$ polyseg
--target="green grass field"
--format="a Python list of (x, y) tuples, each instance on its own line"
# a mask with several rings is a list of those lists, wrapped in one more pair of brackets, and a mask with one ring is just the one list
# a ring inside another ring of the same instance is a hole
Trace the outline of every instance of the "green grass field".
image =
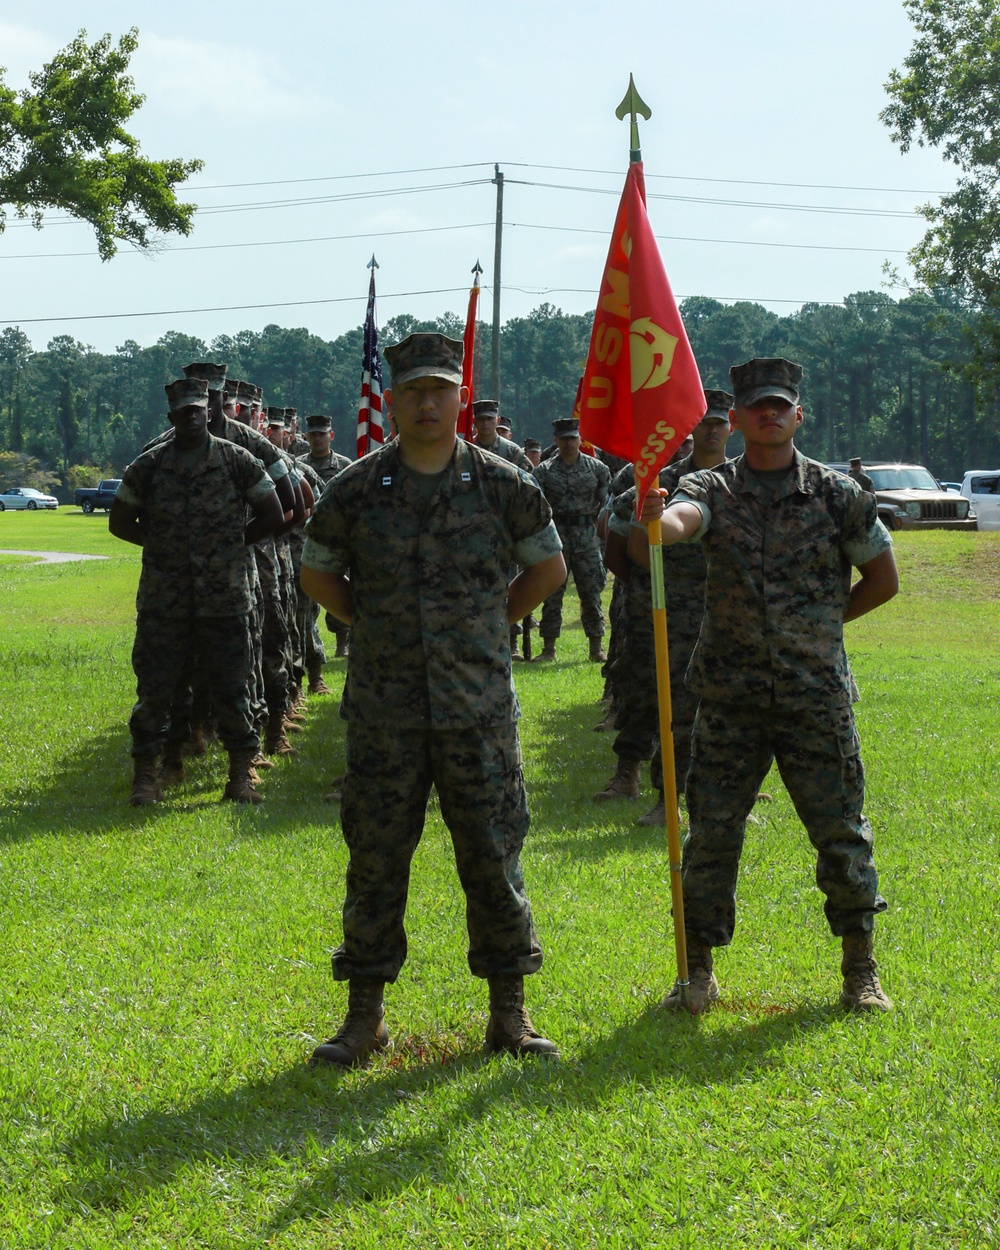
[[(1000, 534), (898, 534), (902, 592), (889, 606), (849, 628), (849, 647), (863, 698), (858, 708), (883, 890), (891, 905), (876, 934), (884, 986), (897, 1005), (892, 1016), (855, 1019), (837, 1009), (839, 945), (826, 931), (807, 840), (777, 777), (743, 856), (737, 940), (716, 959), (725, 1001), (703, 1019), (664, 1015), (656, 1005), (673, 979), (665, 834), (632, 823), (652, 800), (598, 807), (589, 798), (613, 769), (609, 736), (594, 734), (601, 682), (577, 627), (563, 637), (559, 665), (517, 669), (533, 822), (524, 868), (547, 961), (527, 987), (534, 1020), (563, 1050), (558, 1064), (481, 1060), (486, 988), (466, 971), (463, 902), (446, 833), (433, 807), (415, 863), (408, 918), (411, 957), (386, 1001), (396, 1049), (363, 1072), (308, 1071), (303, 1060), (340, 1022), (346, 993), (330, 979), (329, 952), (337, 942), (346, 853), (324, 792), (343, 761), (336, 700), (313, 698), (298, 757), (271, 770), (259, 809), (219, 803), (226, 765), (218, 750), (189, 767), (189, 780), (154, 809), (130, 809), (127, 719), (135, 690), (129, 660), (138, 552), (108, 537), (105, 518), (64, 511), (0, 516), (0, 547), (108, 554), (108, 561), (44, 566), (0, 555), (0, 862), (3, 882), (0, 1250), (130, 1247), (700, 1247), (863, 1247), (880, 1250), (1000, 1245), (1000, 1132), (997, 731), (1000, 720)], [(344, 662), (336, 661), (326, 679), (339, 690)]]

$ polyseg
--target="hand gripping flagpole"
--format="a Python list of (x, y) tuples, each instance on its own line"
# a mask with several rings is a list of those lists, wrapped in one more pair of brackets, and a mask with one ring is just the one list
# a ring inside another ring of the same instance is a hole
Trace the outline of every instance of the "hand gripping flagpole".
[[(667, 619), (660, 519), (647, 523), (650, 560), (650, 573), (661, 752), (678, 988), (683, 1006), (689, 1005), (689, 983), (683, 896), (677, 782), (675, 769)], [(641, 162), (637, 115), (649, 120), (651, 111), (639, 95), (631, 75), (625, 98), (615, 111), (620, 121), (630, 114), (630, 162)]]

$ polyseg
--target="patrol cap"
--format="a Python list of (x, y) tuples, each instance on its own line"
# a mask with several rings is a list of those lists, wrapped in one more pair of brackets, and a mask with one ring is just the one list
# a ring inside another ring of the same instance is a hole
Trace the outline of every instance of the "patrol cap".
[(499, 401), (492, 399), (483, 399), (473, 401), (473, 414), (475, 418), (495, 418), (499, 419)]
[(565, 437), (579, 437), (579, 423), (577, 419), (569, 417), (567, 418), (557, 418), (552, 423), (553, 433), (556, 438)]
[(385, 348), (384, 355), (391, 372), (392, 385), (397, 386), (422, 377), (436, 377), (461, 385), (464, 350), (463, 342), (438, 333), (421, 333), (412, 333), (399, 343)]
[(541, 451), (542, 446), (539, 440), (532, 438), (526, 438), (524, 444), (524, 451), (535, 450)]
[(498, 430), (503, 429), (510, 433), (512, 429), (510, 421), (503, 417), (499, 417), (497, 423)]
[(267, 419), (268, 428), (284, 428), (285, 423), (284, 414), (284, 409), (280, 407), (271, 406), (267, 408)]
[(734, 403), (734, 396), (728, 392), (718, 389), (706, 389), (704, 393), (707, 405), (707, 410), (701, 420), (720, 418), (729, 421), (729, 412)]
[(204, 379), (208, 384), (209, 391), (220, 392), (225, 388), (227, 373), (227, 365), (209, 362), (196, 362), (185, 366), (183, 371), (186, 379)]
[(857, 466), (859, 469), (862, 465), (862, 461), (861, 457), (855, 456), (850, 458), (849, 463), (851, 467)]
[(188, 407), (195, 406), (207, 408), (209, 388), (207, 381), (200, 378), (186, 378), (170, 382), (164, 386), (170, 412), (174, 412)]
[(735, 395), (735, 406), (748, 407), (762, 399), (773, 396), (785, 399), (788, 403), (797, 404), (799, 397), (799, 384), (803, 375), (803, 367), (784, 358), (754, 358), (741, 365), (731, 367), (729, 372)]
[(237, 398), (240, 392), (240, 388), (246, 385), (244, 382), (233, 378), (227, 374), (225, 381), (225, 391), (230, 398)]
[[(238, 384), (237, 396), (240, 403), (246, 405), (253, 403), (257, 396), (259, 388), (250, 383), (241, 381)], [(227, 380), (227, 390), (229, 385)]]
[(311, 414), (306, 419), (306, 427), (308, 433), (317, 432), (326, 432), (330, 430), (332, 426), (332, 421), (329, 416), (322, 414)]

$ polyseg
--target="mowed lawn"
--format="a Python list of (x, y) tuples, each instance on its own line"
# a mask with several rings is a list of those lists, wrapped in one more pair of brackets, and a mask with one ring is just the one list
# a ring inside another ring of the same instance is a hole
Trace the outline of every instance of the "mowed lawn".
[[(837, 1006), (839, 946), (826, 931), (808, 843), (776, 775), (743, 854), (737, 939), (716, 959), (724, 1002), (702, 1020), (662, 1013), (656, 1005), (674, 977), (664, 833), (632, 823), (654, 797), (602, 807), (590, 799), (613, 769), (609, 735), (594, 734), (601, 683), (574, 616), (556, 665), (517, 669), (533, 827), (523, 860), (546, 965), (527, 985), (534, 1020), (563, 1050), (559, 1063), (483, 1062), (486, 991), (466, 970), (463, 902), (446, 833), (434, 806), (414, 864), (408, 921), (411, 957), (386, 1001), (396, 1049), (363, 1072), (308, 1071), (304, 1059), (339, 1024), (347, 995), (330, 977), (329, 952), (338, 940), (346, 852), (325, 789), (341, 768), (343, 733), (334, 698), (313, 698), (298, 754), (267, 775), (265, 805), (251, 810), (219, 804), (226, 764), (218, 749), (189, 767), (189, 780), (155, 809), (130, 810), (127, 719), (135, 689), (129, 659), (138, 552), (109, 538), (103, 517), (60, 513), (0, 515), (0, 547), (105, 553), (109, 561), (43, 566), (0, 555), (0, 870), (3, 880), (0, 1248), (128, 1247), (726, 1247), (984, 1247), (1000, 1245), (998, 742), (1000, 726), (1000, 534), (898, 534), (902, 592), (892, 604), (848, 629), (879, 867), (890, 908), (878, 926), (877, 954), (896, 1012), (875, 1018), (846, 1017)], [(335, 661), (326, 679), (339, 690), (344, 662)]]

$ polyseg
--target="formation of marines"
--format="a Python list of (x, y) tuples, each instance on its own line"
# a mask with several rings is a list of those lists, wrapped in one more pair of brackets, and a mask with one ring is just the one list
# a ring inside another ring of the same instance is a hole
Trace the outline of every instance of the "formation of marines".
[[(543, 962), (519, 859), (529, 824), (517, 728), (520, 712), (512, 679), (519, 625), (540, 605), (541, 662), (555, 662), (567, 577), (574, 576), (590, 661), (603, 664), (616, 771), (594, 800), (636, 799), (645, 760), (659, 798), (640, 823), (664, 824), (666, 809), (657, 712), (647, 525), (660, 522), (664, 552), (675, 776), (689, 816), (682, 864), (690, 982), (676, 985), (663, 1004), (700, 1013), (719, 997), (711, 951), (733, 939), (737, 869), (748, 817), (774, 760), (815, 849), (829, 927), (843, 942), (841, 1002), (853, 1011), (888, 1010), (871, 947), (875, 915), (884, 910), (863, 806), (864, 776), (851, 706), (857, 695), (843, 647), (843, 624), (886, 601), (897, 589), (890, 540), (864, 488), (796, 451), (801, 368), (783, 359), (754, 359), (729, 371), (732, 391), (706, 390), (706, 414), (650, 491), (637, 521), (633, 467), (582, 452), (577, 420), (557, 418), (550, 449), (515, 443), (494, 399), (474, 403), (475, 440), (459, 439), (455, 426), (469, 396), (462, 384), (462, 343), (439, 334), (414, 334), (384, 352), (393, 380), (386, 397), (394, 438), (354, 463), (333, 451), (331, 418), (314, 413), (301, 440), (294, 409), (264, 408), (260, 387), (227, 378), (225, 365), (194, 364), (166, 388), (171, 426), (127, 468), (109, 521), (113, 534), (144, 547), (134, 653), (138, 697), (130, 721), (135, 771), (130, 803), (154, 803), (164, 786), (183, 779), (183, 753), (203, 748), (210, 728), (230, 755), (225, 799), (259, 803), (260, 770), (294, 751), (288, 735), (300, 728), (305, 693), (326, 694), (320, 607), (348, 664), (340, 711), (347, 723), (346, 771), (336, 795), (350, 859), (334, 978), (349, 982), (343, 1027), (314, 1051), (313, 1062), (355, 1066), (389, 1044), (383, 992), (406, 960), (404, 918), (410, 862), (423, 828), (430, 789), (436, 789), (466, 896), (470, 971), (490, 985), (486, 1051), (550, 1056), (557, 1048), (534, 1028), (524, 1004), (524, 982)], [(614, 577), (608, 651), (602, 598), (608, 569)], [(730, 429), (743, 434), (744, 455), (725, 459)]]

